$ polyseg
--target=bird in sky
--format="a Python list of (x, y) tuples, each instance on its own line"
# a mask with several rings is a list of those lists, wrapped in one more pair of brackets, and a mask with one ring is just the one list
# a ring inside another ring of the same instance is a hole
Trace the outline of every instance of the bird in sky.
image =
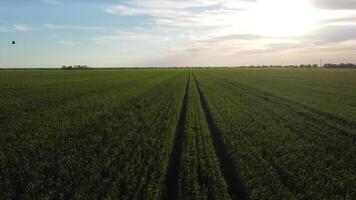
[(13, 46), (15, 44), (17, 43), (14, 41), (12, 41)]

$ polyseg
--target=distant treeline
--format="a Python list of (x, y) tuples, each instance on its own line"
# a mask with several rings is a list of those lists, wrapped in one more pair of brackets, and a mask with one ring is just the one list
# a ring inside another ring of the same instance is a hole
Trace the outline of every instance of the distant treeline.
[(241, 68), (318, 68), (318, 65), (316, 64), (303, 64), (301, 65), (258, 65), (244, 66)]
[(83, 70), (88, 69), (90, 68), (86, 65), (81, 65), (67, 66), (63, 65), (61, 68), (61, 69), (66, 70)]
[(339, 64), (326, 64), (325, 63), (324, 68), (349, 68), (356, 69), (356, 65), (351, 63), (343, 63)]
[(348, 63), (334, 64), (328, 63), (321, 66), (320, 66), (316, 64), (310, 64), (292, 65), (256, 65), (258, 66), (253, 65), (249, 66), (244, 66), (241, 68), (319, 68), (317, 67), (324, 68), (329, 68), (344, 69), (342, 68), (356, 69), (356, 64)]
[[(260, 65), (240, 66), (234, 66), (218, 67), (210, 66), (198, 67), (200, 66), (192, 67), (194, 66), (178, 67), (174, 66), (168, 67), (128, 67), (108, 68), (97, 68), (100, 69), (169, 69), (190, 68), (303, 68), (307, 69), (318, 68), (323, 68), (344, 69), (356, 69), (356, 64), (349, 63), (345, 63), (335, 64), (328, 63), (321, 66), (317, 64), (311, 64), (291, 65)], [(63, 65), (60, 69), (67, 70), (81, 70), (92, 69), (86, 65), (81, 65), (67, 66)]]

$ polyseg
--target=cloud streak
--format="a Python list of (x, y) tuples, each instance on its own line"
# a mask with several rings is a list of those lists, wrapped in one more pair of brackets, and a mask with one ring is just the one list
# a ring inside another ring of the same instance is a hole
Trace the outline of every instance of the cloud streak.
[(62, 5), (64, 4), (57, 0), (39, 0), (42, 2), (47, 4), (59, 6), (57, 5)]
[(131, 1), (125, 4), (112, 5), (105, 9), (106, 12), (110, 14), (124, 16), (148, 16), (153, 17), (154, 22), (159, 25), (166, 26), (189, 27), (193, 27), (197, 25), (204, 26), (221, 26), (226, 25), (226, 18), (233, 17), (239, 12), (248, 9), (253, 3), (253, 1), (233, 1), (225, 0), (227, 1), (205, 0), (189, 0), (191, 1), (184, 0), (180, 1), (166, 0), (158, 0), (152, 1), (134, 0), (136, 1)]
[(354, 0), (312, 0), (312, 1), (314, 5), (323, 9), (336, 10), (355, 10), (356, 8), (356, 1)]
[(20, 24), (16, 24), (12, 27), (14, 27), (14, 30), (22, 32), (27, 31), (31, 30), (30, 29), (27, 25)]
[(44, 24), (43, 26), (39, 27), (40, 29), (51, 30), (78, 30), (93, 31), (104, 30), (105, 28), (106, 27), (96, 26), (84, 26), (72, 25), (54, 24)]
[(22, 24), (16, 24), (12, 25), (6, 25), (0, 26), (0, 32), (20, 32), (39, 31), (54, 31), (58, 30), (77, 31), (99, 31), (109, 29), (108, 27), (94, 26), (83, 26), (73, 25), (53, 24), (31, 25), (23, 24)]
[(74, 41), (65, 41), (64, 40), (56, 42), (61, 45), (67, 46), (71, 47), (79, 45), (81, 43)]

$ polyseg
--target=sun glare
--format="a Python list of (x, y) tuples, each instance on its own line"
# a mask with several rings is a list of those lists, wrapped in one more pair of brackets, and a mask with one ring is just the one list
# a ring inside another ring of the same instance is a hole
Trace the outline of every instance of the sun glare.
[(258, 1), (254, 10), (254, 26), (258, 27), (259, 34), (271, 36), (290, 36), (299, 35), (305, 33), (313, 27), (317, 20), (317, 11), (312, 5), (309, 0), (262, 0)]

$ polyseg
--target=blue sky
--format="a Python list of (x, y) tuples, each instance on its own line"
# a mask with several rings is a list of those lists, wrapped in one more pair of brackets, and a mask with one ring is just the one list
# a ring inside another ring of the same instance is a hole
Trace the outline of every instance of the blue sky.
[[(356, 12), (356, 0), (195, 0), (21, 0), (1, 0), (0, 9), (0, 67), (58, 67), (62, 65), (74, 65), (78, 64), (98, 67), (169, 66), (226, 66), (272, 64), (287, 64), (318, 63), (320, 58), (327, 62), (356, 62)], [(16, 41), (17, 45), (11, 45), (12, 40)]]

